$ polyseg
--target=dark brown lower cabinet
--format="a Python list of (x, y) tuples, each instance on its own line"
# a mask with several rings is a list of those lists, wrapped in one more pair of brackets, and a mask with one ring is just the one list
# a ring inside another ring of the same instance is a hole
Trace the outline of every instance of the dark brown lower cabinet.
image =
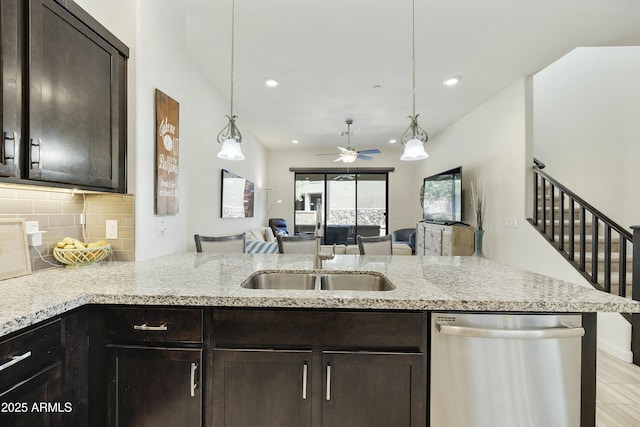
[(416, 427), (424, 425), (425, 397), (423, 374), (423, 355), (419, 353), (334, 352), (325, 351), (322, 358), (324, 374), (323, 382), (322, 427)]
[(214, 349), (213, 354), (213, 417), (215, 426), (254, 427), (305, 427), (311, 425), (311, 351), (263, 350), (250, 350)]
[(321, 421), (323, 427), (413, 427), (424, 426), (425, 397), (423, 374), (423, 355), (419, 353), (334, 352), (330, 351), (321, 351), (322, 369), (312, 365), (313, 354), (312, 350), (251, 350), (215, 349), (213, 353), (213, 409), (215, 426), (234, 427), (307, 427), (313, 425), (311, 408), (320, 408), (322, 414)]
[(63, 427), (62, 418), (66, 411), (72, 411), (72, 406), (62, 401), (62, 373), (63, 367), (62, 362), (58, 362), (27, 379), (17, 384), (9, 390), (0, 393), (0, 400), (2, 407), (0, 411), (0, 425), (15, 427)]
[(134, 346), (108, 346), (108, 367), (107, 374), (109, 383), (108, 392), (108, 408), (107, 425), (115, 427), (201, 427), (203, 418), (202, 407), (202, 349), (142, 347)]

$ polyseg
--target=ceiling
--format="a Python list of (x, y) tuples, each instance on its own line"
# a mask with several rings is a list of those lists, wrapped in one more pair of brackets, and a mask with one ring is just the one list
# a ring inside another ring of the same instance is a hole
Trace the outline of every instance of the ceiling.
[[(302, 149), (311, 147), (319, 152), (332, 152), (336, 145), (346, 146), (346, 138), (338, 133), (346, 131), (345, 118), (353, 118), (351, 143), (356, 149), (379, 148), (383, 150), (399, 150), (399, 144), (389, 144), (390, 138), (398, 139), (408, 126), (412, 107), (412, 0), (235, 0), (235, 112), (238, 127), (244, 134), (251, 133), (269, 149)], [(416, 0), (416, 112), (420, 114), (419, 123), (432, 137), (522, 77), (535, 73), (577, 47), (594, 46), (640, 45), (640, 1), (634, 0)], [(230, 69), (231, 0), (187, 0), (187, 43), (189, 55), (225, 100), (229, 101)], [(463, 76), (456, 87), (445, 87), (442, 80), (453, 75)], [(224, 117), (211, 118), (217, 133), (227, 123)], [(265, 76), (279, 79), (280, 85), (272, 89), (264, 85)]]

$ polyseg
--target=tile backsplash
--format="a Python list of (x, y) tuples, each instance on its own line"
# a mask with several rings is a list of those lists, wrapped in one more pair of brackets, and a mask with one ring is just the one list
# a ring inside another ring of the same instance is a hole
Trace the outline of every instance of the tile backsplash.
[[(83, 241), (107, 240), (112, 246), (113, 251), (111, 259), (117, 261), (134, 261), (134, 195), (102, 193), (72, 193), (64, 190), (32, 189), (32, 187), (0, 186), (0, 218), (23, 218), (27, 221), (38, 221), (40, 230), (48, 232), (43, 234), (43, 244), (37, 248), (46, 262), (42, 260), (35, 248), (29, 248), (33, 271), (51, 266), (46, 261), (56, 264), (52, 251), (56, 243), (66, 237), (71, 237)], [(106, 239), (106, 220), (118, 220), (118, 239)], [(84, 230), (80, 220), (83, 210), (86, 218)]]

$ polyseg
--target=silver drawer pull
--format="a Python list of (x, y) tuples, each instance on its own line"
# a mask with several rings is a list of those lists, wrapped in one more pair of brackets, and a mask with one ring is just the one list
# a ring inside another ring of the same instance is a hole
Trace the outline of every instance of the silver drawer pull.
[(1, 365), (0, 366), (0, 371), (1, 371), (10, 367), (20, 362), (25, 360), (31, 356), (32, 355), (31, 351), (29, 351), (19, 356), (15, 356), (11, 357), (11, 360)]
[(195, 363), (191, 363), (190, 385), (190, 396), (193, 397), (195, 396), (195, 391), (197, 387), (197, 385), (195, 375), (198, 365)]
[(326, 372), (326, 400), (329, 401), (331, 400), (331, 365), (327, 363)]
[(169, 327), (165, 324), (164, 324), (157, 326), (150, 326), (146, 323), (139, 325), (134, 325), (133, 328), (134, 330), (147, 331), (167, 331)]

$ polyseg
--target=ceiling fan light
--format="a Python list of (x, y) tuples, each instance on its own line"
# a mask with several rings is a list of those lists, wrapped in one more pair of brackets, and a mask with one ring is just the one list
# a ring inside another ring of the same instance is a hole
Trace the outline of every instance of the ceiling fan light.
[(224, 142), (220, 151), (217, 155), (217, 157), (222, 159), (235, 161), (244, 160), (245, 158), (241, 150), (240, 143), (234, 139), (228, 139), (224, 141)]
[(422, 141), (414, 138), (406, 142), (402, 156), (399, 158), (403, 161), (410, 161), (421, 160), (425, 159), (429, 157), (424, 148), (424, 145)]
[(352, 153), (342, 154), (342, 161), (346, 163), (353, 163), (357, 158), (357, 154)]

